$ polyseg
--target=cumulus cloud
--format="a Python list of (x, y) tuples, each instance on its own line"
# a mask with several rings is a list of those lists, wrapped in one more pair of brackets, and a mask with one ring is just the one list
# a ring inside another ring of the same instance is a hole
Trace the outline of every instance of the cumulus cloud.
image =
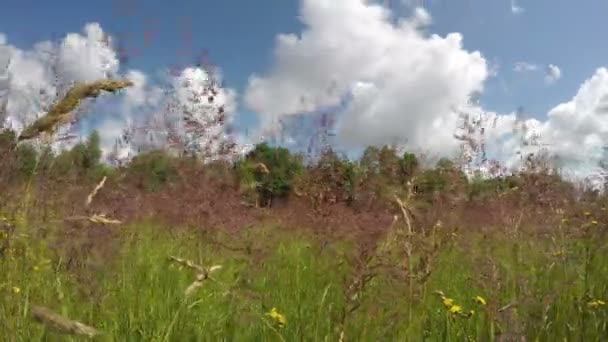
[(481, 53), (466, 51), (462, 45), (462, 36), (456, 32), (443, 37), (425, 34), (424, 30), (431, 20), (429, 15), (423, 8), (417, 8), (411, 17), (392, 25), (389, 11), (384, 7), (359, 0), (337, 0), (331, 1), (303, 0), (301, 10), (301, 18), (306, 27), (300, 35), (284, 34), (277, 35), (275, 53), (276, 63), (267, 74), (251, 76), (245, 95), (245, 102), (248, 107), (261, 114), (262, 122), (270, 122), (270, 118), (318, 111), (333, 107), (339, 107), (337, 127), (340, 142), (351, 147), (389, 143), (396, 138), (406, 138), (408, 146), (427, 150), (432, 153), (453, 150), (457, 145), (452, 136), (459, 120), (452, 108), (468, 101), (471, 96), (482, 91), (484, 82), (489, 75), (488, 65)]
[[(462, 37), (455, 32), (444, 37), (425, 34), (425, 27), (431, 19), (420, 7), (411, 17), (392, 24), (385, 8), (359, 0), (303, 0), (300, 15), (306, 28), (299, 34), (279, 34), (276, 40), (274, 66), (265, 74), (251, 76), (245, 95), (245, 105), (261, 114), (261, 121), (270, 127), (276, 117), (285, 119), (300, 113), (317, 114), (328, 109), (337, 112), (337, 130), (339, 141), (349, 147), (386, 144), (406, 140), (407, 148), (447, 156), (452, 155), (463, 143), (453, 135), (460, 130), (463, 119), (460, 110), (483, 119), (486, 123), (483, 139), (488, 158), (498, 159), (509, 167), (517, 167), (525, 155), (547, 149), (565, 168), (578, 175), (591, 175), (602, 155), (602, 148), (608, 141), (608, 70), (603, 68), (582, 85), (572, 100), (558, 105), (543, 119), (524, 119), (517, 113), (497, 113), (485, 110), (469, 101), (483, 91), (483, 82), (495, 74), (492, 67), (479, 52), (466, 51), (462, 46)], [(539, 64), (519, 62), (514, 65), (515, 72), (541, 72)], [(547, 67), (547, 75), (553, 83), (561, 77), (561, 70), (552, 64)], [(335, 17), (342, 18), (338, 24)]]
[(608, 68), (599, 68), (594, 75), (583, 83), (576, 94), (570, 101), (559, 104), (549, 111), (547, 120), (542, 127), (542, 134), (551, 146), (552, 151), (560, 157), (565, 164), (577, 164), (586, 165), (590, 163), (594, 165), (603, 157), (603, 148), (608, 142)]
[[(196, 85), (196, 78), (206, 77), (200, 68), (185, 68), (178, 77), (171, 76), (166, 80), (168, 84), (163, 84), (150, 80), (149, 76), (139, 70), (127, 70), (121, 73), (119, 60), (111, 37), (106, 34), (98, 23), (89, 23), (84, 26), (82, 33), (69, 33), (58, 42), (45, 41), (37, 43), (30, 49), (23, 50), (11, 45), (0, 44), (0, 108), (6, 105), (5, 117), (0, 116), (0, 124), (19, 131), (42, 115), (74, 82), (87, 82), (106, 78), (125, 77), (133, 81), (134, 86), (127, 89), (116, 95), (100, 97), (94, 100), (87, 100), (83, 106), (88, 115), (81, 117), (78, 124), (79, 132), (85, 134), (92, 129), (97, 129), (101, 132), (102, 148), (106, 154), (112, 151), (116, 141), (124, 132), (126, 126), (136, 126), (142, 122), (150, 122), (162, 112), (170, 99), (166, 89), (176, 90), (178, 106), (182, 107), (188, 103), (182, 82), (189, 80)], [(232, 114), (235, 109), (235, 93), (229, 89), (221, 89), (217, 102), (224, 104), (227, 115)], [(57, 143), (52, 146), (56, 149), (69, 147), (69, 144)], [(59, 133), (65, 133), (71, 129), (69, 125)], [(1, 34), (0, 39), (5, 44), (7, 39)], [(126, 152), (129, 148), (123, 148), (121, 153)]]
[(555, 82), (561, 78), (561, 71), (559, 67), (553, 64), (550, 64), (547, 66), (545, 80), (548, 84), (556, 83)]
[(57, 97), (64, 93), (72, 82), (81, 81), (90, 81), (103, 78), (118, 71), (118, 61), (112, 47), (102, 41), (102, 31), (98, 24), (87, 24), (84, 29), (84, 35), (75, 33), (69, 34), (60, 42), (54, 42), (46, 41), (35, 44), (31, 50), (22, 50), (11, 45), (5, 45), (0, 51), (0, 61), (6, 61), (7, 67), (6, 81), (8, 90), (7, 119), (13, 129), (19, 130), (39, 117), (53, 102)]

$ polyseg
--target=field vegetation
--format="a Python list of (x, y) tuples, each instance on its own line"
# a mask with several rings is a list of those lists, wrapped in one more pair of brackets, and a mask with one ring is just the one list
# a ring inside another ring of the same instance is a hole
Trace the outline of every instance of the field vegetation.
[(466, 177), (457, 163), (445, 159), (428, 168), (413, 153), (399, 153), (391, 147), (369, 147), (359, 161), (348, 160), (329, 149), (312, 163), (282, 147), (260, 144), (238, 161), (205, 163), (189, 156), (175, 156), (163, 150), (146, 151), (118, 168), (103, 164), (98, 133), (60, 154), (18, 140), (17, 134), (7, 129), (0, 134), (0, 330), (5, 341), (58, 341), (90, 338), (102, 341), (601, 341), (608, 339), (608, 210), (608, 199), (602, 194), (563, 180), (554, 169), (529, 165), (520, 172), (492, 178)]

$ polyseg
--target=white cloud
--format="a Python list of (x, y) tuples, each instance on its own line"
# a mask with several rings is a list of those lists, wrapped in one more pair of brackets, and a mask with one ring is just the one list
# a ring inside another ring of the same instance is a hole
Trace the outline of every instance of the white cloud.
[[(557, 65), (549, 64), (544, 68), (545, 76), (544, 76), (546, 84), (552, 84), (561, 78), (562, 74), (560, 69)], [(528, 62), (521, 61), (516, 63), (515, 64), (513, 70), (518, 73), (536, 73), (541, 71), (541, 67), (537, 64)]]
[(98, 24), (87, 24), (85, 28), (85, 36), (75, 33), (69, 34), (59, 43), (46, 41), (35, 44), (31, 50), (22, 50), (10, 45), (0, 51), (0, 60), (9, 60), (7, 80), (9, 93), (8, 97), (7, 112), (9, 121), (13, 123), (17, 130), (32, 122), (48, 108), (59, 94), (66, 90), (70, 83), (76, 81), (89, 81), (106, 77), (111, 73), (115, 73), (118, 69), (118, 63), (116, 55), (111, 46), (106, 45), (101, 42), (102, 31)]
[[(424, 28), (429, 19), (419, 11), (413, 17), (393, 25), (386, 19), (390, 16), (381, 6), (369, 5), (359, 0), (304, 0), (301, 15), (306, 27), (300, 35), (278, 35), (275, 49), (276, 63), (265, 75), (252, 75), (245, 93), (245, 104), (262, 115), (262, 123), (270, 126), (273, 117), (287, 117), (307, 112), (318, 113), (327, 109), (338, 110), (338, 138), (350, 146), (392, 143), (396, 138), (407, 139), (408, 148), (443, 155), (451, 155), (459, 144), (453, 136), (462, 120), (452, 109), (458, 107), (479, 116), (483, 110), (477, 105), (462, 105), (483, 90), (483, 82), (495, 73), (480, 53), (462, 49), (460, 34), (450, 34), (445, 37), (424, 35)], [(516, 113), (502, 114), (491, 112), (483, 114), (491, 124), (486, 127), (484, 139), (488, 158), (496, 158), (512, 168), (521, 163), (522, 156), (545, 147), (561, 161), (561, 165), (574, 174), (591, 175), (602, 155), (602, 148), (608, 141), (608, 69), (602, 68), (583, 84), (573, 99), (554, 107), (545, 119), (522, 119)], [(538, 72), (542, 69), (535, 63), (519, 62), (513, 67), (516, 72)], [(561, 77), (561, 69), (552, 64), (546, 67), (553, 82)], [(343, 19), (338, 23), (332, 19), (337, 16)]]
[(548, 84), (556, 83), (555, 82), (560, 79), (562, 75), (559, 67), (553, 64), (550, 64), (547, 66), (545, 80)]
[(510, 4), (511, 6), (511, 12), (515, 15), (522, 14), (525, 10), (523, 7), (519, 6), (517, 0), (511, 0)]
[(608, 143), (608, 68), (599, 68), (594, 75), (582, 84), (577, 93), (570, 101), (559, 104), (549, 111), (548, 118), (543, 127), (542, 134), (551, 146), (551, 150), (560, 156), (564, 163), (571, 164), (596, 164), (603, 155), (602, 147)]
[[(36, 44), (30, 49), (23, 50), (10, 45), (0, 45), (0, 67), (4, 64), (8, 64), (7, 72), (3, 75), (0, 69), (0, 104), (7, 100), (7, 117), (0, 122), (18, 131), (35, 120), (75, 81), (86, 82), (111, 77), (126, 77), (134, 82), (134, 86), (116, 95), (100, 97), (94, 100), (87, 101), (81, 107), (90, 114), (80, 119), (79, 126), (88, 129), (99, 129), (104, 153), (111, 151), (116, 139), (121, 136), (126, 125), (131, 124), (136, 125), (162, 113), (170, 98), (165, 93), (161, 85), (151, 82), (146, 74), (136, 70), (128, 70), (119, 76), (119, 62), (111, 37), (107, 36), (98, 23), (89, 23), (84, 26), (83, 33), (69, 33), (59, 42), (42, 41)], [(220, 89), (217, 102), (225, 105), (227, 116), (235, 110), (235, 93), (229, 89)], [(180, 89), (177, 85), (190, 75), (195, 76), (204, 71), (196, 68), (186, 68), (178, 78), (168, 78), (169, 88)], [(57, 143), (55, 149), (69, 147), (69, 144)], [(186, 103), (184, 98), (180, 98), (177, 105), (182, 106)], [(60, 132), (67, 132), (68, 127)]]
[(521, 72), (519, 73), (526, 72), (533, 72), (539, 70), (539, 66), (533, 63), (520, 61), (520, 62), (515, 63), (514, 69), (512, 69), (516, 72)]
[(484, 82), (489, 74), (487, 63), (480, 53), (466, 51), (462, 46), (462, 35), (453, 32), (445, 37), (424, 34), (424, 29), (431, 19), (428, 13), (419, 7), (413, 16), (394, 25), (388, 20), (389, 12), (381, 6), (368, 4), (361, 0), (303, 0), (301, 16), (306, 28), (300, 35), (282, 34), (278, 36), (275, 50), (276, 64), (265, 76), (253, 75), (246, 90), (245, 103), (253, 110), (262, 114), (262, 123), (269, 123), (274, 116), (293, 115), (343, 105), (339, 114), (338, 133), (341, 142), (351, 146), (389, 143), (396, 138), (407, 138), (408, 146), (436, 153), (454, 150), (457, 146), (452, 136), (458, 122), (458, 117), (451, 108), (467, 101), (472, 94), (482, 91)]

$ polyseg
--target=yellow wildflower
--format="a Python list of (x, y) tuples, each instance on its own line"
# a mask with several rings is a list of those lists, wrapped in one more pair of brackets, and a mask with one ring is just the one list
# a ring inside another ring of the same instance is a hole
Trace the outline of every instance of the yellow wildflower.
[(590, 307), (593, 308), (597, 308), (606, 304), (604, 301), (600, 300), (594, 300), (588, 303), (589, 308)]
[(486, 305), (487, 303), (485, 299), (483, 297), (479, 296), (475, 296), (474, 299), (475, 302), (482, 305)]
[(462, 307), (458, 305), (455, 305), (451, 306), (449, 310), (451, 313), (458, 314), (462, 312)]
[(556, 257), (563, 255), (564, 252), (562, 250), (558, 250), (553, 252), (553, 256), (557, 256)]
[(19, 294), (21, 291), (19, 287), (14, 286), (13, 285), (12, 290), (14, 294)]
[(278, 312), (278, 310), (274, 307), (266, 314), (271, 318), (277, 323), (279, 327), (284, 327), (286, 323), (286, 319), (284, 315)]
[(450, 298), (446, 297), (443, 298), (443, 303), (448, 309), (452, 307), (454, 304), (454, 300)]

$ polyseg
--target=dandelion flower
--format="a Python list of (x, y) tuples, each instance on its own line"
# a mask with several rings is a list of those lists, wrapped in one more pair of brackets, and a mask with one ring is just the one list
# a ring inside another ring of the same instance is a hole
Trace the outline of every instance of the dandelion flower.
[(266, 314), (277, 323), (280, 328), (284, 327), (286, 323), (286, 319), (284, 315), (278, 312), (278, 310), (274, 307)]
[(454, 304), (454, 300), (452, 298), (444, 297), (443, 299), (443, 303), (447, 308), (451, 308)]
[(487, 303), (485, 299), (483, 297), (479, 296), (475, 296), (474, 299), (475, 302), (482, 305), (486, 305)]
[(14, 294), (19, 294), (21, 291), (22, 290), (18, 287), (14, 286), (13, 285), (12, 290)]

